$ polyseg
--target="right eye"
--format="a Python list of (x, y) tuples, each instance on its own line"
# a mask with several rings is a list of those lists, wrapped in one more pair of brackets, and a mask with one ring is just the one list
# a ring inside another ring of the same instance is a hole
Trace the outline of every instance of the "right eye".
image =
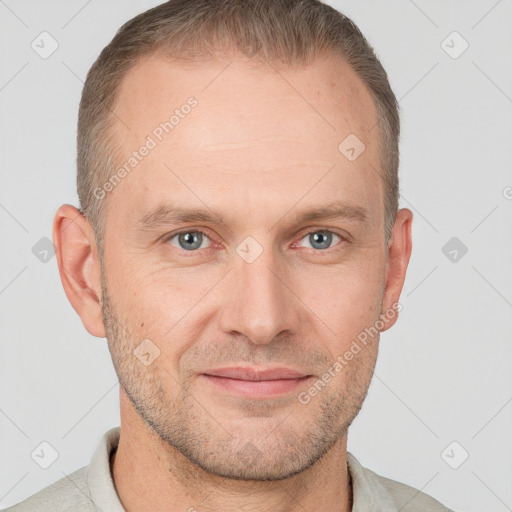
[[(202, 248), (209, 248), (203, 246), (203, 242), (209, 239), (207, 235), (200, 231), (189, 230), (185, 230), (171, 235), (165, 240), (172, 243), (170, 244), (180, 249), (188, 251), (195, 251)], [(171, 242), (176, 239), (175, 243)]]

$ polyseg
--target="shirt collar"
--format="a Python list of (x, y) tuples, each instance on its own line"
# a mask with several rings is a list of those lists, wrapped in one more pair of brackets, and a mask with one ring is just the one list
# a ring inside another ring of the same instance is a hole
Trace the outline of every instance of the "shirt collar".
[(357, 459), (349, 452), (347, 452), (347, 463), (352, 481), (352, 485), (353, 503), (352, 512), (397, 512), (397, 508), (393, 499), (389, 493), (381, 483), (378, 476), (374, 473), (361, 465)]
[(114, 427), (106, 432), (103, 436), (90, 462), (87, 479), (91, 499), (100, 512), (126, 512), (121, 503), (117, 494), (110, 469), (110, 455), (117, 446), (119, 442), (120, 432), (120, 427)]

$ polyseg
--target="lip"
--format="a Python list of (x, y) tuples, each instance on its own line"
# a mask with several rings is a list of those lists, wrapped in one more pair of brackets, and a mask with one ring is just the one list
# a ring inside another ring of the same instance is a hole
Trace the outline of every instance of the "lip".
[(263, 399), (278, 395), (289, 393), (313, 379), (314, 375), (307, 375), (295, 370), (288, 368), (259, 369), (243, 367), (236, 367), (234, 368), (221, 368), (213, 370), (209, 370), (201, 375), (207, 382), (231, 394), (235, 393), (243, 396), (247, 398), (256, 398)]
[(228, 367), (224, 368), (221, 368), (204, 371), (203, 375), (227, 378), (248, 381), (268, 381), (275, 380), (298, 379), (308, 376), (308, 375), (292, 369), (284, 367), (268, 368), (240, 367)]

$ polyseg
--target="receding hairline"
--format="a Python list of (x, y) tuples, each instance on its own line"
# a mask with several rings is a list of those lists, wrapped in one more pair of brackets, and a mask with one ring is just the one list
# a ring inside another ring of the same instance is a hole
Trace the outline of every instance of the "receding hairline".
[(268, 58), (276, 66), (289, 67), (302, 66), (325, 52), (343, 57), (369, 91), (377, 111), (380, 146), (380, 164), (385, 192), (386, 232), (390, 234), (398, 206), (398, 142), (400, 129), (399, 106), (388, 80), (387, 74), (370, 44), (353, 21), (335, 8), (316, 0), (302, 0), (298, 2), (287, 0), (248, 0), (243, 3), (230, 0), (173, 0), (149, 9), (126, 22), (100, 54), (88, 74), (80, 107), (78, 160), (79, 166), (78, 190), (80, 201), (86, 215), (90, 215), (101, 245), (104, 201), (97, 201), (92, 192), (94, 186), (115, 169), (112, 163), (112, 155), (107, 152), (113, 148), (101, 135), (112, 132), (108, 126), (113, 116), (106, 110), (118, 96), (119, 85), (138, 60), (168, 47), (176, 54), (176, 59), (181, 62), (203, 60), (220, 48), (223, 53), (230, 43), (256, 63), (261, 55)]
[[(280, 61), (270, 61), (260, 56), (252, 58), (246, 56), (234, 47), (229, 48), (203, 54), (197, 54), (193, 59), (189, 58), (182, 59), (178, 56), (168, 53), (163, 49), (157, 48), (138, 57), (130, 68), (126, 70), (120, 82), (116, 88), (111, 110), (114, 111), (119, 108), (122, 95), (130, 78), (146, 64), (156, 60), (169, 64), (169, 66), (183, 69), (194, 68), (214, 63), (221, 63), (225, 65), (217, 74), (212, 75), (212, 79), (203, 89), (207, 87), (222, 73), (234, 63), (239, 63), (251, 70), (266, 70), (270, 73), (276, 73), (300, 97), (305, 103), (309, 103), (307, 98), (303, 97), (280, 73), (288, 71), (301, 71), (320, 63), (326, 63), (336, 61), (349, 72), (346, 84), (336, 84), (341, 88), (348, 86), (352, 95), (355, 88), (359, 94), (362, 90), (366, 98), (359, 98), (366, 104), (371, 105), (371, 111), (370, 116), (374, 124), (367, 127), (367, 134), (371, 133), (373, 127), (381, 121), (377, 102), (370, 88), (343, 55), (330, 51), (320, 53), (306, 63), (287, 64)], [(109, 113), (104, 133), (114, 135), (112, 124), (118, 119), (115, 114)], [(382, 144), (382, 130), (378, 129), (377, 144)], [(310, 105), (313, 111), (318, 109)], [(323, 113), (317, 111), (318, 116)], [(344, 108), (340, 104), (340, 109)]]

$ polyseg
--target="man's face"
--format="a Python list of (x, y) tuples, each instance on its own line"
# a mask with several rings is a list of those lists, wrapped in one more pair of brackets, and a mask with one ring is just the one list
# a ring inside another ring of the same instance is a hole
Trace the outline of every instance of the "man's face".
[[(341, 440), (363, 403), (377, 357), (378, 336), (368, 342), (316, 395), (307, 391), (336, 363), (363, 330), (374, 325), (382, 311), (386, 272), (384, 229), (383, 185), (375, 170), (381, 168), (377, 148), (376, 111), (369, 93), (347, 64), (334, 58), (317, 60), (312, 66), (278, 71), (268, 66), (250, 66), (239, 59), (184, 65), (153, 57), (139, 62), (123, 81), (115, 113), (130, 128), (115, 125), (121, 149), (120, 166), (151, 137), (155, 146), (108, 195), (103, 275), (103, 316), (109, 345), (120, 382), (140, 416), (166, 442), (202, 468), (221, 476), (252, 479), (279, 479), (304, 471)], [(263, 368), (289, 367), (311, 377), (295, 384), (291, 390), (268, 394), (249, 394), (227, 388), (203, 375), (216, 368), (241, 366)], [(172, 213), (185, 208), (218, 214), (226, 224), (204, 219), (177, 221), (160, 215), (158, 222), (142, 223), (162, 204)], [(333, 205), (346, 205), (346, 215), (302, 221), (301, 214)], [(353, 161), (337, 148), (352, 133), (366, 145), (363, 153)], [(181, 118), (168, 133), (157, 129), (177, 108)], [(191, 96), (198, 100), (194, 107), (181, 109)], [(298, 395), (311, 397), (308, 403)]]

